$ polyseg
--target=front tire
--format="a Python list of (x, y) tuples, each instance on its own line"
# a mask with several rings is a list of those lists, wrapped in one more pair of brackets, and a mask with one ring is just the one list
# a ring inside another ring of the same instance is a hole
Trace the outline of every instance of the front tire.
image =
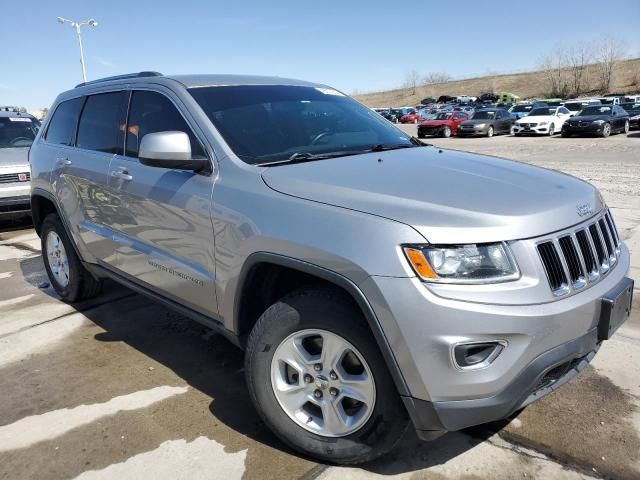
[(549, 128), (548, 134), (551, 138), (555, 133), (555, 125), (552, 123)]
[(623, 131), (624, 134), (628, 134), (630, 129), (630, 122), (628, 121), (626, 121), (624, 126)]
[(449, 138), (451, 135), (451, 128), (448, 126), (444, 126), (442, 130), (441, 131), (441, 136), (445, 138)]
[(41, 241), (41, 249), (45, 268), (51, 284), (63, 301), (74, 302), (93, 297), (98, 294), (102, 286), (102, 281), (97, 279), (86, 270), (79, 259), (62, 223), (57, 214), (51, 213), (44, 219), (40, 233)]
[(489, 126), (487, 130), (487, 132), (486, 136), (490, 138), (491, 136), (492, 138), (494, 134), (494, 130), (493, 126)]
[(408, 418), (376, 343), (359, 310), (340, 292), (324, 288), (305, 288), (287, 295), (266, 310), (255, 325), (249, 337), (245, 360), (246, 375), (250, 396), (263, 420), (280, 439), (299, 452), (326, 461), (343, 464), (355, 464), (370, 461), (388, 452), (395, 446), (407, 427)]
[(605, 138), (610, 136), (611, 132), (611, 125), (608, 123), (604, 123), (602, 131), (601, 136)]

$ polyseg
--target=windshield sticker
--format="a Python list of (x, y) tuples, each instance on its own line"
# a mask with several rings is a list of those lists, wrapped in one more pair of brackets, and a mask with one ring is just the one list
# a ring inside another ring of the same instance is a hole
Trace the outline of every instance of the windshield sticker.
[(9, 117), (9, 120), (13, 122), (27, 122), (31, 123), (31, 119), (30, 118), (20, 117)]
[(328, 88), (325, 88), (315, 87), (316, 90), (326, 95), (344, 96), (344, 94), (336, 90)]

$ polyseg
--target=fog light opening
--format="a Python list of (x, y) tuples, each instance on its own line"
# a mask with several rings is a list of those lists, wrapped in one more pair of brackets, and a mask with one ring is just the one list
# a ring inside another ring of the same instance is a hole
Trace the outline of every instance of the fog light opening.
[(506, 342), (500, 341), (492, 342), (478, 342), (458, 344), (453, 347), (453, 360), (457, 368), (465, 370), (483, 368), (491, 364), (502, 352), (506, 346)]

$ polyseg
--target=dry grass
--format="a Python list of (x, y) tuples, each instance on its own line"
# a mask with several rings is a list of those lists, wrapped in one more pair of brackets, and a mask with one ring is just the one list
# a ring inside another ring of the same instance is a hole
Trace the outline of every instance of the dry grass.
[[(459, 95), (463, 94), (474, 95), (489, 91), (514, 93), (522, 98), (546, 97), (545, 82), (542, 72), (536, 71), (524, 73), (489, 76), (448, 82), (443, 84), (422, 86), (417, 87), (413, 95), (410, 89), (404, 88), (386, 91), (355, 95), (356, 99), (371, 107), (379, 107), (413, 105), (419, 104), (421, 99), (428, 97), (437, 97), (441, 95)], [(613, 77), (612, 92), (640, 92), (640, 58), (622, 61), (616, 66)]]

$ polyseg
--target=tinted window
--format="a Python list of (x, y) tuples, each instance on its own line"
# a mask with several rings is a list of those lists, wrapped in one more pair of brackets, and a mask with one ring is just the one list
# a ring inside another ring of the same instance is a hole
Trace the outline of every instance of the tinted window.
[(80, 97), (60, 103), (57, 107), (49, 124), (46, 135), (46, 141), (54, 144), (69, 145), (73, 145), (74, 135), (80, 110), (84, 101), (84, 97)]
[(8, 117), (0, 117), (0, 148), (10, 148), (29, 147), (33, 142), (41, 124), (34, 118), (23, 115), (16, 115)]
[(94, 95), (88, 97), (82, 112), (78, 129), (76, 147), (108, 153), (115, 153), (122, 154), (124, 143), (124, 131), (126, 111), (128, 96), (128, 92), (117, 92)]
[(180, 131), (188, 134), (191, 141), (192, 158), (205, 158), (203, 149), (185, 120), (170, 100), (160, 93), (147, 91), (134, 91), (131, 103), (128, 124), (126, 151), (126, 155), (137, 158), (141, 139), (147, 134), (165, 131)]
[(555, 108), (552, 108), (545, 107), (541, 108), (536, 108), (532, 109), (529, 115), (532, 116), (547, 116), (554, 115), (556, 111)]

